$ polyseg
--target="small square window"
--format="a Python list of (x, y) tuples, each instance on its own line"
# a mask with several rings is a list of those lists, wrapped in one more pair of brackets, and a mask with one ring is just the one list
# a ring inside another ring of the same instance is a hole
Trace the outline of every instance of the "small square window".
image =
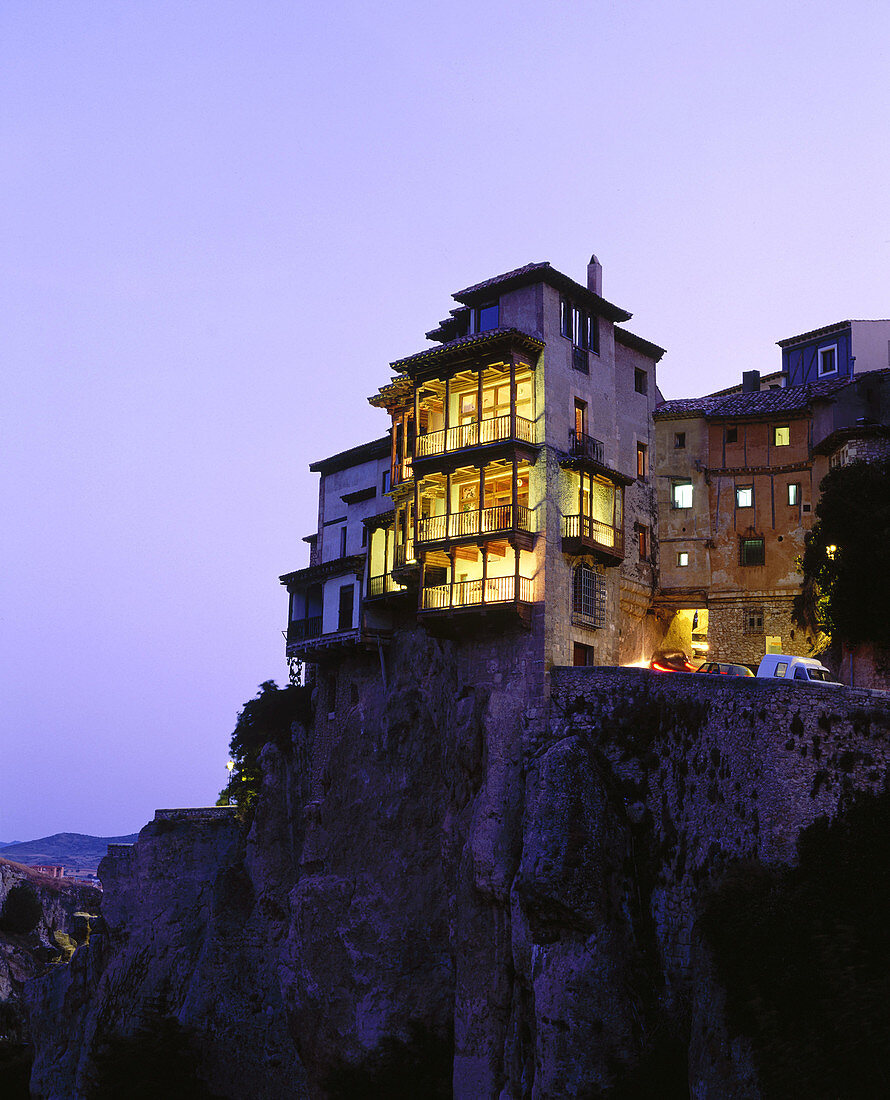
[(689, 563), (689, 553), (685, 551), (681, 551), (677, 553), (677, 567), (688, 567)]
[(693, 487), (691, 481), (676, 481), (672, 483), (672, 490), (671, 505), (672, 509), (687, 509), (692, 508), (693, 502)]
[(818, 372), (819, 376), (827, 375), (836, 373), (837, 369), (837, 362), (836, 345), (818, 349)]
[(745, 610), (744, 632), (747, 634), (762, 634), (764, 629), (764, 617), (763, 608), (758, 607), (756, 608), (749, 608)]
[(736, 486), (736, 508), (749, 508), (753, 507), (753, 486)]
[(774, 445), (777, 447), (790, 445), (790, 426), (780, 426), (774, 428)]
[(742, 566), (762, 566), (765, 562), (765, 550), (763, 537), (740, 538), (739, 549), (739, 564)]
[(800, 500), (800, 483), (789, 483), (787, 486), (787, 501), (789, 505), (794, 506), (798, 505)]
[(639, 443), (637, 445), (637, 478), (645, 478), (648, 472), (647, 455), (647, 445)]
[(674, 434), (674, 449), (685, 449), (686, 443), (686, 432), (678, 432)]
[(634, 369), (634, 388), (637, 393), (642, 394), (647, 394), (648, 390), (648, 377), (646, 371), (636, 368)]
[(736, 443), (738, 440), (738, 428), (735, 427), (725, 429), (725, 442), (728, 444)]

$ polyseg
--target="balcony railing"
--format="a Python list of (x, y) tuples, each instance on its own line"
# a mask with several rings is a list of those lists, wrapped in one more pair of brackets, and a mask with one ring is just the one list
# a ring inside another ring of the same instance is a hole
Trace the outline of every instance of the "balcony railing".
[(296, 643), (320, 637), (322, 633), (322, 615), (289, 622), (287, 630), (287, 643)]
[[(513, 602), (516, 598), (516, 576), (507, 576), (482, 578), (457, 582), (423, 589), (422, 610), (441, 610)], [(533, 582), (530, 578), (519, 577), (519, 602), (531, 603), (533, 599)]]
[(570, 454), (574, 457), (587, 458), (601, 465), (604, 465), (604, 446), (602, 441), (581, 433), (571, 430), (570, 434), (569, 447)]
[(368, 584), (368, 599), (378, 598), (393, 593), (397, 593), (405, 591), (405, 587), (395, 581), (391, 573), (387, 573), (381, 575), (369, 577)]
[(410, 457), (395, 463), (393, 469), (393, 485), (401, 484), (411, 480), (412, 476), (412, 460)]
[(508, 504), (482, 509), (422, 518), (419, 523), (418, 541), (423, 543), (442, 541), (446, 539), (514, 531), (531, 532), (531, 519), (529, 509), (523, 505), (516, 505), (515, 525), (513, 521), (513, 506)]
[(515, 435), (511, 435), (511, 416), (507, 414), (420, 435), (415, 440), (415, 453), (418, 458), (446, 453), (512, 439), (528, 443), (535, 443), (535, 426), (533, 422), (519, 416), (515, 417)]
[(563, 530), (562, 535), (564, 540), (576, 540), (591, 546), (605, 549), (617, 556), (623, 557), (623, 531), (610, 524), (594, 519), (590, 516), (577, 514), (563, 516)]
[(409, 539), (404, 543), (395, 545), (393, 559), (393, 568), (401, 568), (407, 565), (413, 565), (417, 564), (414, 554), (414, 543), (413, 539)]

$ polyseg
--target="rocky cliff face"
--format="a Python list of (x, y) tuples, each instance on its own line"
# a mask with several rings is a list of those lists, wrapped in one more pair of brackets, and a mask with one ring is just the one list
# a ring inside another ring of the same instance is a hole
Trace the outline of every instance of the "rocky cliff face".
[(660, 1096), (759, 1096), (751, 1052), (724, 1022), (723, 995), (696, 925), (698, 899), (731, 861), (750, 856), (791, 860), (798, 831), (854, 789), (877, 788), (890, 765), (888, 702), (804, 687), (653, 676), (637, 670), (553, 670), (551, 705), (544, 707), (542, 673), (530, 648), (433, 641), (419, 634), (402, 639), (388, 656), (386, 687), (377, 661), (357, 656), (318, 682), (313, 727), (295, 729), (291, 754), (269, 747), (263, 753), (264, 789), (249, 838), (223, 813), (155, 819), (131, 850), (111, 855), (102, 866), (105, 932), (61, 970), (33, 984), (29, 998), (38, 1050), (33, 1095), (54, 1100), (82, 1096), (94, 1054), (108, 1034), (127, 1033), (159, 1006), (193, 1031), (203, 1076), (217, 1096), (265, 1098), (427, 1094), (471, 1098), (641, 1096), (656, 1085)]

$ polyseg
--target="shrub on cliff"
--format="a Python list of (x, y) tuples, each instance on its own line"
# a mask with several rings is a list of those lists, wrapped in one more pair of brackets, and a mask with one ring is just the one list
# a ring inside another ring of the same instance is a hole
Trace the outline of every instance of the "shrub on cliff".
[(817, 521), (807, 536), (801, 566), (803, 580), (801, 593), (795, 598), (794, 619), (805, 629), (825, 631), (834, 640), (852, 645), (867, 642), (890, 647), (890, 460), (872, 463), (858, 462), (832, 469), (820, 484), (821, 497), (816, 507)]
[(27, 882), (19, 882), (10, 889), (0, 911), (0, 931), (13, 934), (27, 934), (36, 928), (43, 914), (41, 902), (32, 885)]
[(239, 713), (229, 746), (231, 760), (234, 765), (227, 787), (221, 792), (219, 804), (236, 804), (242, 815), (249, 811), (258, 793), (260, 779), (258, 763), (259, 754), (266, 744), (273, 743), (284, 752), (292, 750), (291, 730), (294, 723), (308, 720), (310, 716), (310, 692), (306, 687), (291, 685), (281, 690), (272, 680), (260, 684), (258, 696), (247, 702)]
[(886, 1096), (890, 1072), (890, 846), (890, 792), (876, 796), (861, 795), (848, 811), (831, 822), (822, 818), (802, 833), (798, 843), (799, 863), (796, 867), (767, 867), (757, 862), (736, 867), (707, 901), (700, 925), (713, 950), (719, 976), (726, 990), (728, 1023), (751, 1039), (764, 1097)]

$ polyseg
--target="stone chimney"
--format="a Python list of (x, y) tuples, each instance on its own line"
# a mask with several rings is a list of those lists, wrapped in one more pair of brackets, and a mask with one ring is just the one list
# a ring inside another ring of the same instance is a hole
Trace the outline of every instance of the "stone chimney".
[(751, 392), (758, 392), (760, 389), (760, 374), (759, 370), (752, 370), (748, 371), (744, 371), (742, 375), (742, 392), (746, 393)]
[(602, 296), (602, 267), (595, 255), (592, 255), (587, 270), (587, 281), (588, 289), (599, 296)]

